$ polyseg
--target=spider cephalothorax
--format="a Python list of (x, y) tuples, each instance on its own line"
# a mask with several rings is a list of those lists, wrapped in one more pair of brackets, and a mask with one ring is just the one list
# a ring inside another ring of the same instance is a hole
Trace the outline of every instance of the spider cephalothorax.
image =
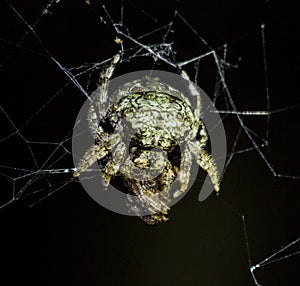
[[(116, 90), (114, 103), (108, 106), (108, 82), (116, 64), (119, 60), (119, 55), (116, 55), (107, 70), (101, 77), (101, 81), (96, 93), (96, 97), (88, 112), (88, 119), (91, 130), (95, 137), (95, 145), (87, 150), (73, 177), (76, 177), (97, 161), (101, 164), (103, 184), (106, 188), (114, 177), (120, 177), (128, 194), (127, 204), (129, 209), (150, 225), (168, 220), (169, 205), (172, 199), (177, 197), (186, 191), (189, 183), (193, 155), (196, 159), (197, 163), (208, 173), (216, 191), (219, 192), (219, 182), (217, 169), (214, 161), (204, 149), (208, 140), (206, 129), (200, 117), (200, 93), (190, 84), (189, 90), (197, 100), (196, 108), (192, 108), (190, 101), (183, 93), (156, 77), (147, 76), (127, 83)], [(170, 192), (173, 181), (179, 181), (179, 186), (176, 191)], [(180, 75), (189, 82), (188, 76), (183, 70)], [(143, 211), (147, 209), (147, 216)]]

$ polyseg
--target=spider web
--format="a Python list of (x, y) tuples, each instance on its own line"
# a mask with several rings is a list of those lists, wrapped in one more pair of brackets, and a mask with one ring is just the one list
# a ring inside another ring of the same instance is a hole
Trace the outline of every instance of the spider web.
[[(3, 94), (0, 107), (1, 129), (0, 145), (1, 149), (0, 172), (1, 187), (0, 208), (4, 213), (6, 208), (21, 204), (33, 206), (54, 194), (76, 184), (72, 179), (73, 167), (71, 150), (72, 130), (76, 116), (82, 104), (96, 87), (99, 73), (105, 70), (112, 58), (120, 49), (123, 53), (121, 63), (115, 71), (115, 76), (138, 69), (158, 69), (177, 72), (179, 66), (188, 72), (191, 79), (210, 95), (221, 117), (227, 134), (228, 148), (227, 162), (222, 177), (220, 204), (224, 205), (240, 219), (240, 230), (248, 261), (249, 280), (256, 285), (267, 285), (270, 274), (276, 277), (275, 272), (286, 274), (271, 268), (273, 264), (281, 269), (292, 269), (299, 261), (300, 248), (299, 223), (293, 220), (299, 200), (299, 165), (297, 161), (299, 141), (294, 135), (299, 132), (298, 123), (299, 101), (296, 97), (296, 82), (288, 78), (294, 70), (293, 35), (291, 25), (284, 15), (273, 22), (269, 20), (276, 9), (269, 3), (252, 4), (256, 17), (245, 19), (239, 30), (228, 26), (222, 28), (210, 20), (203, 11), (199, 20), (191, 5), (170, 0), (160, 4), (164, 16), (157, 11), (157, 5), (124, 0), (114, 4), (94, 1), (42, 1), (38, 4), (32, 2), (10, 1), (1, 2), (2, 26), (0, 37), (1, 58), (0, 65)], [(286, 37), (288, 49), (281, 43), (286, 59), (290, 64), (286, 77), (281, 74), (284, 63), (276, 38), (289, 32), (290, 38)], [(264, 229), (275, 213), (279, 226)], [(236, 2), (231, 17), (245, 11)], [(220, 19), (227, 19), (223, 13), (212, 7)], [(259, 228), (263, 234), (266, 238), (256, 234)], [(268, 218), (261, 219), (268, 210)]]

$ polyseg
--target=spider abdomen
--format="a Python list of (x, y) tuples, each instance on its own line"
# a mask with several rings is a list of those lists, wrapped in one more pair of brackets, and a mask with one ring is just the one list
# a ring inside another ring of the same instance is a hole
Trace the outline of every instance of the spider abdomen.
[(135, 130), (140, 130), (146, 145), (149, 144), (148, 137), (151, 142), (157, 141), (158, 142), (161, 137), (161, 142), (166, 141), (167, 137), (174, 138), (178, 140), (183, 140), (194, 127), (196, 122), (193, 110), (185, 101), (167, 93), (151, 91), (143, 92), (129, 94), (115, 103), (109, 110), (106, 116), (113, 126), (117, 126), (122, 121), (126, 127)]

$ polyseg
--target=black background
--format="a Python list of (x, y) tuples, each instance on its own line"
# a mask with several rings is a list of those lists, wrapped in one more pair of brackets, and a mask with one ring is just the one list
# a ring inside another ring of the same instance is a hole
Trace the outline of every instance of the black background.
[[(252, 264), (257, 263), (299, 237), (299, 180), (274, 177), (258, 153), (252, 151), (236, 155), (226, 171), (222, 183), (220, 197), (213, 196), (201, 203), (196, 200), (203, 177), (202, 173), (191, 190), (172, 210), (169, 223), (149, 227), (135, 217), (128, 217), (113, 213), (101, 207), (88, 196), (79, 184), (72, 183), (32, 208), (26, 206), (28, 201), (21, 199), (0, 210), (0, 280), (1, 285), (236, 285), (254, 285), (249, 269), (247, 250), (241, 217), (245, 214)], [(266, 46), (271, 103), (272, 109), (298, 104), (298, 67), (299, 29), (294, 9), (286, 2), (278, 4), (272, 1), (214, 1), (124, 1), (124, 20), (133, 38), (159, 27), (154, 18), (160, 23), (169, 23), (175, 8), (187, 19), (188, 23), (216, 49), (228, 42), (228, 60), (239, 65), (238, 69), (229, 70), (227, 81), (239, 110), (265, 110), (265, 79), (260, 24), (266, 23)], [(16, 45), (28, 29), (5, 1), (1, 1), (0, 10), (1, 32), (0, 36), (1, 62), (1, 105), (18, 128), (68, 82), (68, 78), (50, 59), (31, 32), (20, 44), (20, 48)], [(99, 14), (107, 20), (99, 2), (94, 1), (94, 9), (80, 1), (63, 1), (49, 10), (53, 13), (43, 16), (35, 29), (52, 56), (66, 67), (73, 67), (88, 62), (97, 62), (113, 56), (119, 48), (114, 42), (115, 34), (110, 24), (105, 25), (98, 20)], [(31, 141), (60, 142), (72, 128), (78, 111), (85, 98), (75, 86), (69, 85), (56, 97), (22, 130), (22, 134)], [(272, 115), (270, 129), (270, 145), (271, 157), (278, 173), (299, 174), (299, 107), (286, 112)], [(299, 255), (256, 270), (257, 277), (262, 285), (297, 285), (300, 281), (299, 270)], [(174, 47), (179, 61), (204, 53), (207, 49), (182, 21), (174, 24)], [(15, 135), (11, 140), (1, 141), (1, 165), (32, 169), (32, 162), (27, 143)], [(9, 1), (31, 26), (39, 17), (45, 4), (34, 1)], [(198, 83), (210, 96), (213, 92), (216, 72), (214, 62), (210, 57), (200, 66)], [(228, 117), (224, 120), (229, 148), (236, 136), (238, 127), (235, 117)], [(115, 74), (132, 70), (150, 68), (146, 58), (136, 62), (121, 65)], [(12, 189), (11, 180), (1, 175), (1, 203), (8, 199)], [(262, 137), (266, 119), (246, 118), (246, 123)], [(120, 16), (120, 1), (104, 1), (107, 9), (116, 23)], [(39, 145), (30, 144), (38, 162), (44, 162), (50, 151)], [(1, 113), (1, 137), (12, 132), (12, 127)], [(72, 167), (71, 156), (60, 161), (59, 167)], [(242, 138), (240, 148), (248, 147), (250, 142)], [(161, 38), (154, 36), (144, 40), (160, 42)], [(53, 176), (53, 182), (59, 182), (62, 178)], [(299, 244), (288, 252), (296, 252)], [(78, 80), (83, 84), (87, 79), (83, 77)], [(188, 72), (193, 73), (193, 67), (187, 67)], [(163, 64), (156, 68), (167, 69)]]

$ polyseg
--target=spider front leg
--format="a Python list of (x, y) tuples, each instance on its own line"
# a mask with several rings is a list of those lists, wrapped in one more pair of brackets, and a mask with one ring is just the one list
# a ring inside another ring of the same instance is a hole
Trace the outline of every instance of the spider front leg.
[(116, 66), (119, 62), (121, 58), (121, 52), (117, 53), (112, 59), (110, 64), (106, 71), (100, 74), (100, 78), (99, 80), (98, 87), (93, 94), (94, 96), (94, 101), (89, 111), (88, 117), (90, 129), (91, 129), (93, 133), (98, 127), (100, 120), (106, 115), (108, 104), (108, 98), (107, 93), (109, 82), (112, 76)]
[(203, 170), (207, 172), (214, 186), (215, 191), (218, 193), (220, 189), (219, 182), (219, 177), (217, 168), (216, 164), (214, 160), (201, 146), (201, 144), (197, 141), (193, 142), (189, 142), (189, 148), (194, 155), (197, 161), (197, 162)]
[(112, 154), (112, 158), (114, 158), (109, 162), (108, 162), (104, 169), (103, 176), (102, 174), (103, 181), (103, 185), (106, 189), (109, 184), (111, 180), (111, 179), (119, 170), (122, 163), (124, 162), (126, 153), (126, 146), (124, 142), (122, 142), (118, 144)]
[(119, 143), (120, 139), (120, 135), (118, 134), (114, 134), (112, 135), (106, 136), (107, 138), (106, 139), (99, 142), (91, 147), (84, 155), (77, 168), (76, 172), (74, 172), (73, 177), (74, 178), (78, 177), (80, 174), (84, 172), (97, 161), (101, 159), (109, 153), (112, 149), (115, 146)]
[(121, 53), (120, 52), (112, 58), (111, 63), (104, 73), (101, 73), (98, 87), (94, 93), (94, 101), (91, 105), (88, 112), (87, 118), (89, 123), (89, 127), (94, 137), (98, 142), (98, 143), (90, 148), (85, 154), (76, 171), (73, 175), (74, 178), (78, 177), (81, 173), (85, 171), (98, 160), (102, 158), (108, 154), (111, 150), (120, 140), (120, 135), (110, 135), (104, 132), (102, 128), (99, 124), (100, 120), (105, 117), (107, 110), (107, 104), (108, 100), (107, 96), (107, 92), (109, 81), (112, 76), (114, 70), (121, 57)]
[(180, 67), (179, 66), (180, 72), (181, 77), (185, 79), (188, 83), (188, 88), (191, 94), (196, 97), (196, 107), (194, 113), (195, 111), (195, 116), (196, 118), (200, 118), (201, 104), (201, 98), (200, 94), (198, 90), (192, 82), (189, 77), (187, 73)]

